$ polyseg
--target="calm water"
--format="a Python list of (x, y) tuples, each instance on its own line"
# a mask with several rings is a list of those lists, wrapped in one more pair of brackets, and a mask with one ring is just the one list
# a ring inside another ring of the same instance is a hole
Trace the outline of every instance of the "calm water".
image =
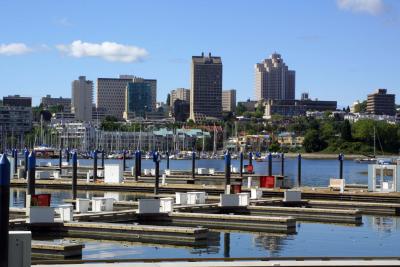
[[(86, 239), (67, 239), (85, 243), (83, 258), (87, 259), (112, 258), (151, 258), (186, 257), (217, 257), (298, 256), (399, 256), (398, 245), (400, 241), (400, 217), (387, 217), (364, 216), (362, 226), (356, 226), (297, 222), (297, 233), (293, 235), (280, 235), (236, 232), (228, 233), (220, 232), (216, 241), (206, 247), (200, 248), (137, 243), (127, 242), (101, 241)], [(303, 183), (310, 186), (327, 185), (330, 177), (338, 176), (338, 160), (311, 160), (303, 159)], [(367, 183), (367, 165), (356, 163), (347, 159), (344, 166), (344, 175), (347, 183)], [(72, 196), (69, 190), (50, 190), (38, 189), (36, 193), (52, 193), (52, 206), (56, 206)], [(223, 160), (197, 160), (197, 167), (207, 167), (222, 171), (224, 167)], [(22, 206), (26, 190), (13, 188), (11, 194), (11, 200), (12, 206)], [(297, 171), (297, 159), (285, 159), (285, 174), (294, 178)], [(171, 161), (171, 169), (190, 169), (190, 161)], [(89, 198), (95, 196), (101, 196), (111, 193), (78, 191), (78, 197)], [(267, 162), (255, 162), (255, 173), (267, 173)], [(130, 193), (118, 193), (119, 200), (136, 200), (137, 195)], [(145, 159), (142, 164), (144, 168), (153, 168), (153, 162)], [(273, 169), (280, 173), (280, 162), (274, 162)], [(92, 165), (92, 160), (81, 160), (81, 165)], [(166, 161), (161, 162), (161, 168), (165, 169)], [(133, 160), (128, 160), (127, 165), (132, 166)], [(234, 160), (233, 165), (238, 166), (239, 162)], [(110, 162), (115, 160), (106, 160)]]
[[(339, 176), (339, 164), (338, 160), (332, 159), (323, 159), (319, 160), (313, 159), (302, 159), (302, 181), (303, 185), (314, 186), (328, 186), (330, 178)], [(367, 164), (363, 164), (357, 163), (352, 160), (344, 160), (344, 178), (346, 179), (346, 183), (356, 183), (367, 184)], [(196, 168), (213, 168), (220, 172), (224, 170), (224, 160), (196, 160)], [(285, 158), (285, 175), (293, 178), (297, 177), (297, 159), (291, 158)], [(190, 170), (191, 166), (191, 160), (170, 160), (170, 168), (174, 170)], [(254, 169), (256, 173), (265, 174), (268, 172), (268, 162), (259, 162), (253, 161)], [(273, 174), (280, 174), (281, 167), (280, 160), (274, 158), (273, 165)], [(142, 160), (142, 168), (154, 168), (154, 163), (150, 160)], [(92, 166), (93, 162), (92, 160), (83, 160), (85, 159), (79, 161), (81, 165), (85, 165)], [(161, 160), (160, 169), (162, 170), (166, 168), (166, 160)], [(132, 167), (134, 163), (134, 160), (127, 160), (126, 164), (128, 168)], [(239, 160), (232, 160), (232, 166), (239, 168)], [(106, 160), (105, 163), (110, 162), (122, 162), (119, 160)], [(58, 159), (49, 160), (58, 165)], [(245, 164), (249, 163), (246, 159), (244, 163)], [(43, 159), (39, 159), (38, 161), (43, 161)], [(46, 159), (45, 161), (50, 161)]]

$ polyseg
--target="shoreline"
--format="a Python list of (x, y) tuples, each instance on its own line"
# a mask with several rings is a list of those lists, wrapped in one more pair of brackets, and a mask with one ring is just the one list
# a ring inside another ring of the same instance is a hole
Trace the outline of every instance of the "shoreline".
[[(303, 159), (336, 159), (338, 158), (338, 154), (328, 153), (301, 153)], [(357, 154), (344, 154), (344, 160), (348, 159), (352, 160), (366, 157), (365, 155)], [(297, 157), (298, 153), (285, 153), (285, 157), (292, 158)], [(381, 157), (388, 158), (396, 158), (400, 156), (398, 155), (384, 155), (380, 156), (377, 156), (377, 158)]]

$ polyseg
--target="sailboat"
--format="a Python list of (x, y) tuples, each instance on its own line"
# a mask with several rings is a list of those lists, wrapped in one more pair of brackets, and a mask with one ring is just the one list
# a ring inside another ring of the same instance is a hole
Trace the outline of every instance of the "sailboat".
[(364, 158), (355, 159), (355, 162), (360, 163), (362, 163), (373, 164), (377, 162), (376, 155), (376, 128), (374, 125), (373, 130), (373, 137), (374, 147), (373, 145), (374, 151), (373, 156), (369, 156)]

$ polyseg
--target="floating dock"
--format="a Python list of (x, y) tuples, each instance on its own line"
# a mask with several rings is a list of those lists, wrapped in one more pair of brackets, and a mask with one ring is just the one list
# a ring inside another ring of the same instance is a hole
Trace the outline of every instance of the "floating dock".
[(37, 241), (35, 240), (31, 242), (32, 253), (32, 257), (37, 259), (38, 258), (55, 258), (59, 259), (74, 258), (82, 258), (82, 250), (84, 247), (84, 245), (79, 243), (63, 242), (41, 241)]

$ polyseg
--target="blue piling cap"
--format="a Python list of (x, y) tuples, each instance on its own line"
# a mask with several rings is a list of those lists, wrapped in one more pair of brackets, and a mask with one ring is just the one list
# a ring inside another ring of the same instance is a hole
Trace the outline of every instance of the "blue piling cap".
[(160, 162), (161, 158), (161, 157), (160, 153), (156, 152), (154, 152), (153, 155), (153, 162)]
[(0, 186), (8, 186), (10, 183), (10, 163), (8, 159), (7, 158), (6, 153), (3, 153), (0, 159)]
[(35, 168), (36, 164), (36, 156), (34, 151), (31, 151), (31, 152), (28, 157), (28, 169), (32, 169)]
[(250, 152), (248, 153), (249, 157), (252, 157), (253, 154), (254, 153)]
[(231, 156), (229, 152), (226, 152), (224, 156), (225, 160), (225, 163), (229, 164), (228, 163), (230, 164)]
[(301, 154), (299, 152), (298, 157), (299, 158), (301, 158)]
[(74, 162), (72, 163), (77, 162), (77, 153), (75, 150), (72, 154), (72, 160)]
[(93, 153), (93, 157), (97, 157), (97, 152), (98, 154), (97, 150), (94, 150)]
[(24, 154), (27, 158), (29, 154), (29, 151), (26, 147), (24, 150)]

